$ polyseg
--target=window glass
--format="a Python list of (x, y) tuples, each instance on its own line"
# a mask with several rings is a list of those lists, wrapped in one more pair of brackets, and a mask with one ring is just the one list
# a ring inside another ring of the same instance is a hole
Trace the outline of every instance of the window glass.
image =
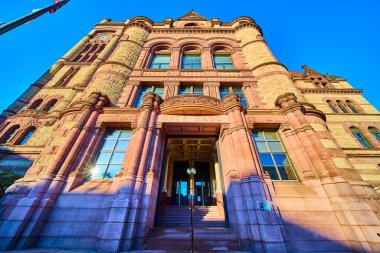
[(252, 135), (259, 154), (259, 157), (262, 165), (265, 172), (267, 172), (272, 180), (298, 180), (293, 167), (282, 144), (277, 132), (271, 131), (255, 131)]
[(150, 68), (153, 69), (168, 69), (169, 67), (170, 59), (170, 55), (154, 55), (151, 62)]
[(241, 99), (241, 104), (245, 107), (247, 107), (247, 103), (245, 99), (244, 95), (241, 88), (239, 87), (232, 87), (234, 93), (238, 95)]
[(155, 85), (154, 90), (153, 92), (160, 96), (162, 98), (163, 98), (164, 92), (164, 87), (160, 86), (156, 87)]
[(55, 105), (57, 101), (56, 99), (52, 100), (48, 103), (48, 105), (43, 109), (48, 112), (51, 111), (51, 110)]
[(370, 127), (368, 128), (370, 132), (375, 138), (379, 143), (380, 141), (380, 133), (377, 129), (373, 127)]
[(230, 56), (228, 55), (214, 55), (213, 60), (214, 58), (214, 65), (216, 69), (233, 69), (234, 67)]
[(230, 93), (230, 89), (229, 88), (231, 87), (224, 87), (226, 86), (222, 87), (224, 86), (220, 87), (220, 96), (222, 100), (226, 95), (228, 95)]
[(129, 142), (132, 134), (131, 130), (119, 129), (110, 129), (106, 131), (101, 147), (100, 147), (98, 154), (95, 160), (93, 169), (91, 171), (91, 179), (96, 179), (113, 178), (121, 169), (122, 165)]
[(338, 101), (337, 103), (339, 107), (343, 112), (348, 114), (349, 112), (348, 111), (341, 101)]
[(32, 135), (36, 129), (37, 128), (30, 128), (24, 136), (19, 142), (18, 145), (25, 145), (26, 143)]
[(201, 69), (201, 57), (198, 55), (183, 55), (182, 62), (182, 69)]
[(136, 99), (135, 106), (136, 107), (140, 107), (138, 106), (142, 105), (143, 101), (143, 97), (149, 92), (151, 92), (151, 87), (142, 86), (141, 88), (140, 86), (140, 90)]
[(199, 95), (203, 95), (203, 87), (201, 86), (193, 86), (193, 94)]
[(40, 106), (42, 102), (42, 99), (37, 99), (39, 100), (34, 101), (32, 105), (31, 105), (29, 109), (38, 109)]
[(180, 86), (179, 93), (179, 95), (187, 94), (191, 94), (191, 91), (192, 87), (190, 86)]
[(361, 132), (361, 131), (356, 128), (352, 127), (351, 126), (350, 130), (354, 136), (361, 144), (364, 148), (368, 149), (372, 149), (373, 147), (372, 145), (365, 137)]

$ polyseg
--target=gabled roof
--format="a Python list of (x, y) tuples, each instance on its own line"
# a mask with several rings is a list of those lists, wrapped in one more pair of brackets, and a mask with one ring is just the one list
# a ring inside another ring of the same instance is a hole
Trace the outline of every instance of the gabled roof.
[(182, 16), (175, 20), (178, 21), (209, 21), (208, 19), (202, 16), (195, 12), (195, 11), (192, 10), (186, 14)]

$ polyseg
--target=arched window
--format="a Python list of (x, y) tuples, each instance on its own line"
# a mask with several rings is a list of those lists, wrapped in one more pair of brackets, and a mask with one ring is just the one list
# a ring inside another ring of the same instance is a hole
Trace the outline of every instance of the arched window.
[(358, 114), (359, 114), (359, 113), (354, 106), (351, 101), (346, 101), (347, 106), (348, 106), (353, 113)]
[(234, 69), (234, 66), (230, 55), (230, 51), (227, 49), (223, 47), (218, 47), (213, 50), (213, 60), (215, 69)]
[(367, 140), (360, 130), (354, 127), (351, 127), (350, 130), (351, 132), (355, 137), (361, 144), (364, 148), (368, 149), (372, 149), (373, 147), (371, 143)]
[(200, 69), (202, 68), (201, 61), (201, 53), (200, 49), (193, 47), (189, 47), (184, 50), (182, 58), (182, 69)]
[(376, 140), (380, 143), (380, 133), (378, 129), (374, 127), (369, 127), (368, 129), (370, 133), (374, 136)]
[(51, 111), (51, 110), (55, 105), (57, 103), (57, 99), (52, 99), (54, 100), (49, 101), (47, 105), (45, 106), (44, 111), (48, 111), (47, 112)]
[(35, 100), (29, 108), (30, 109), (38, 109), (41, 105), (43, 101), (42, 99), (39, 99)]
[(336, 108), (332, 101), (328, 100), (327, 102), (329, 106), (335, 113), (339, 113), (339, 112)]
[(35, 127), (31, 127), (33, 128), (29, 128), (23, 137), (18, 143), (18, 145), (25, 145), (29, 139), (33, 134), (36, 129)]
[(74, 76), (80, 69), (79, 67), (71, 67), (57, 82), (55, 85), (55, 87), (65, 87), (70, 81)]
[(337, 101), (337, 103), (339, 107), (344, 113), (348, 114), (349, 112), (348, 111), (342, 102), (343, 101)]
[(17, 131), (20, 127), (19, 125), (15, 125), (10, 128), (9, 129), (5, 134), (4, 139), (3, 137), (1, 141), (0, 142), (2, 144), (4, 144), (8, 142), (17, 132)]
[(170, 49), (167, 47), (162, 47), (155, 49), (151, 62), (150, 67), (150, 69), (167, 69), (169, 68), (170, 60)]

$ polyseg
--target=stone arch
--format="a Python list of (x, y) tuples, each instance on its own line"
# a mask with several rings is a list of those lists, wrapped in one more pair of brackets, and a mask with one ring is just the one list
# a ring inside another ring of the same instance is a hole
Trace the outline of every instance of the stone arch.
[(12, 138), (13, 137), (17, 135), (18, 131), (20, 131), (20, 125), (18, 124), (12, 124), (11, 126), (7, 128), (1, 136), (0, 139), (0, 144), (4, 144), (10, 141)]

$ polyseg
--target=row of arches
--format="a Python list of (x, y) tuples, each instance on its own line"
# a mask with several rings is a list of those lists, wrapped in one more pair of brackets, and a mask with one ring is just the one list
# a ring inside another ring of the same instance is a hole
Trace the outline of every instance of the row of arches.
[(52, 99), (48, 101), (48, 102), (44, 104), (43, 101), (44, 100), (40, 98), (32, 102), (30, 106), (26, 109), (33, 109), (35, 110), (40, 109), (44, 111), (49, 112), (54, 108), (58, 101), (57, 99)]
[(327, 100), (327, 102), (329, 106), (334, 113), (340, 113), (351, 114), (349, 113), (359, 114), (359, 110), (356, 105), (353, 104), (355, 103), (349, 100), (344, 101), (338, 100), (334, 101), (330, 100)]
[[(350, 127), (350, 130), (352, 134), (361, 145), (366, 149), (373, 149), (374, 147), (374, 146), (363, 133), (359, 128), (355, 127)], [(368, 130), (371, 135), (380, 143), (380, 132), (377, 128), (373, 127), (368, 127)]]
[(16, 125), (12, 126), (6, 131), (5, 132), (0, 140), (0, 144), (6, 144), (21, 145), (25, 145), (36, 130), (36, 127), (32, 126), (27, 128), (28, 129), (20, 129), (20, 125)]

